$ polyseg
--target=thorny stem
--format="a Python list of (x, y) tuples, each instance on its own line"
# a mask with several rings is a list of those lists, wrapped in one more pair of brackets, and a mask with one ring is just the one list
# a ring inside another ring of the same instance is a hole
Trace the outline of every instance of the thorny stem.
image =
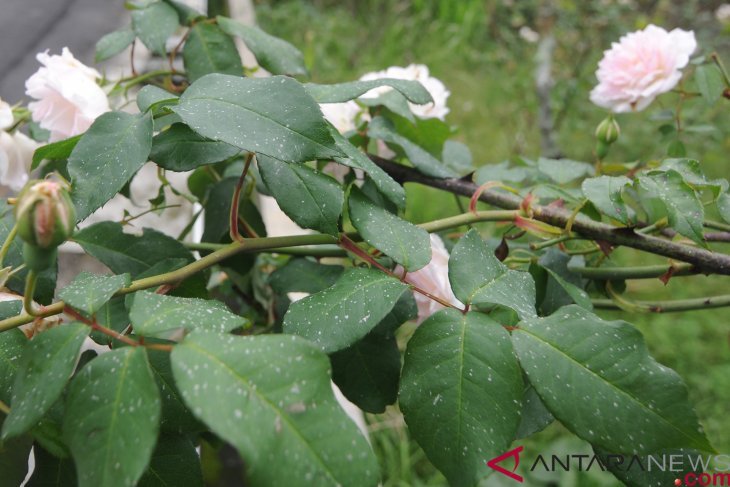
[[(624, 246), (648, 252), (692, 264), (702, 272), (713, 274), (730, 275), (730, 255), (679, 243), (649, 235), (644, 235), (623, 227), (617, 227), (592, 220), (579, 214), (573, 224), (572, 231), (583, 238), (589, 240), (605, 241), (615, 247)], [(374, 162), (401, 183), (408, 182), (418, 183), (465, 196), (472, 196), (478, 187), (474, 183), (460, 179), (444, 179), (429, 177), (413, 169), (373, 155), (368, 155)], [(562, 208), (532, 204), (533, 218), (548, 224), (564, 228), (570, 217), (570, 212)], [(483, 192), (479, 200), (503, 209), (519, 209), (523, 199), (507, 193), (490, 189)]]

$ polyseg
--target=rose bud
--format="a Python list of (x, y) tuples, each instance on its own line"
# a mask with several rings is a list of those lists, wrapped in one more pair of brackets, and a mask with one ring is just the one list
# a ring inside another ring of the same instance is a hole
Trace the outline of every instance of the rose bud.
[(609, 115), (598, 125), (595, 134), (596, 137), (599, 141), (609, 145), (615, 142), (620, 137), (620, 128), (613, 116)]
[(75, 209), (65, 184), (49, 180), (29, 182), (19, 195), (15, 207), (15, 213), (18, 229), (18, 236), (25, 242), (24, 249), (24, 255), (26, 263), (31, 270), (42, 270), (53, 264), (56, 254), (56, 248), (72, 235), (75, 225)]

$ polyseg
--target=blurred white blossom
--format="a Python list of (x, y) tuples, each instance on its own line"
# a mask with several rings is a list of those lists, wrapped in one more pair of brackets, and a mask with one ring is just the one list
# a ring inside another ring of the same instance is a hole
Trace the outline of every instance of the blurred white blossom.
[(13, 125), (14, 119), (13, 115), (12, 110), (9, 104), (0, 99), (0, 130), (5, 130), (9, 128)]
[(77, 60), (65, 46), (61, 55), (49, 55), (47, 51), (37, 55), (37, 59), (43, 66), (26, 81), (26, 94), (35, 99), (28, 106), (31, 111), (33, 120), (51, 132), (50, 142), (58, 141), (85, 132), (98, 116), (110, 110), (107, 95), (96, 82), (101, 76), (98, 72)]
[(730, 3), (724, 3), (717, 8), (715, 12), (715, 16), (718, 21), (724, 24), (730, 23)]
[(519, 36), (524, 40), (530, 43), (535, 43), (539, 41), (540, 35), (534, 30), (527, 25), (523, 25), (518, 32)]
[(697, 47), (694, 32), (675, 29), (670, 32), (654, 25), (649, 25), (645, 29), (622, 36), (618, 43), (613, 43), (611, 49), (605, 51), (596, 73), (599, 83), (591, 92), (590, 97), (592, 102), (599, 106), (618, 112), (640, 111), (647, 107), (658, 95), (672, 90), (683, 76), (681, 71), (688, 63), (691, 55)]
[[(430, 234), (432, 255), (431, 261), (424, 267), (416, 271), (407, 274), (406, 280), (411, 283), (437, 297), (444, 299), (455, 306), (462, 307), (464, 306), (454, 295), (449, 282), (448, 273), (448, 266), (449, 254), (439, 236)], [(445, 306), (417, 292), (413, 292), (418, 308), (418, 316), (417, 320), (419, 324), (431, 315)], [(402, 266), (397, 266), (395, 271), (399, 276), (403, 271)]]
[[(447, 105), (447, 100), (451, 93), (440, 80), (430, 75), (428, 67), (422, 64), (412, 64), (406, 67), (402, 67), (394, 66), (382, 71), (367, 73), (360, 78), (363, 81), (387, 78), (391, 78), (407, 80), (414, 80), (420, 82), (430, 94), (434, 101), (424, 105), (420, 105), (409, 103), (409, 106), (413, 114), (423, 119), (436, 118), (443, 120), (449, 112)], [(373, 89), (362, 96), (362, 98), (375, 98), (384, 93), (393, 89), (387, 86)]]
[(0, 187), (4, 187), (16, 192), (23, 188), (28, 179), (33, 154), (38, 144), (21, 132), (16, 132), (12, 134), (4, 131), (0, 131)]
[(324, 116), (340, 133), (344, 133), (352, 131), (356, 129), (359, 122), (369, 120), (370, 118), (366, 110), (364, 109), (353, 100), (341, 103), (331, 103), (319, 104)]

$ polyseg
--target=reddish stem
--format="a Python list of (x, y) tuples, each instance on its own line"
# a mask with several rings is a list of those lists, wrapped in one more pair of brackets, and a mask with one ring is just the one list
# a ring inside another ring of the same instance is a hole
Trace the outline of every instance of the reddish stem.
[(232, 198), (230, 217), (230, 235), (233, 242), (243, 242), (245, 239), (240, 235), (239, 228), (239, 222), (243, 222), (248, 234), (251, 234), (255, 238), (259, 236), (239, 217), (239, 201), (244, 181), (247, 174), (254, 155), (254, 152), (249, 152), (246, 158), (243, 170), (235, 188)]
[(69, 306), (64, 306), (64, 312), (75, 319), (88, 325), (93, 329), (133, 347), (142, 346), (149, 349), (164, 351), (172, 351), (172, 345), (160, 344), (145, 344), (130, 338), (116, 331), (98, 324), (98, 322), (94, 319), (88, 319)]

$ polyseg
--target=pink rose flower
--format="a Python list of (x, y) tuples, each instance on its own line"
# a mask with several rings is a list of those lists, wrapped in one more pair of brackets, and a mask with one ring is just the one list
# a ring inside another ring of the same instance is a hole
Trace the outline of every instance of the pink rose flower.
[(47, 51), (37, 55), (37, 59), (43, 66), (26, 81), (26, 94), (37, 100), (28, 104), (33, 120), (39, 123), (41, 127), (51, 132), (50, 142), (58, 141), (85, 132), (97, 117), (110, 110), (108, 99), (105, 93), (96, 81), (102, 75), (75, 59), (68, 48), (64, 47), (61, 55), (49, 55)]
[(28, 179), (33, 154), (38, 145), (37, 143), (19, 131), (12, 134), (4, 131), (0, 131), (0, 188), (4, 187), (16, 192), (23, 188)]
[(675, 29), (670, 32), (651, 24), (643, 30), (625, 35), (606, 52), (599, 63), (596, 75), (600, 83), (591, 91), (590, 98), (593, 103), (617, 113), (643, 110), (659, 95), (673, 89), (682, 77), (682, 70), (688, 63), (691, 55), (698, 46), (693, 32)]
[[(418, 287), (461, 308), (464, 306), (454, 295), (449, 282), (448, 273), (448, 266), (449, 254), (439, 236), (431, 234), (432, 259), (426, 266), (416, 271), (407, 274), (406, 280)], [(418, 314), (417, 323), (419, 324), (427, 318), (445, 306), (417, 292), (413, 292), (418, 308)], [(401, 275), (403, 271), (402, 266), (397, 266), (395, 270), (396, 275)]]

